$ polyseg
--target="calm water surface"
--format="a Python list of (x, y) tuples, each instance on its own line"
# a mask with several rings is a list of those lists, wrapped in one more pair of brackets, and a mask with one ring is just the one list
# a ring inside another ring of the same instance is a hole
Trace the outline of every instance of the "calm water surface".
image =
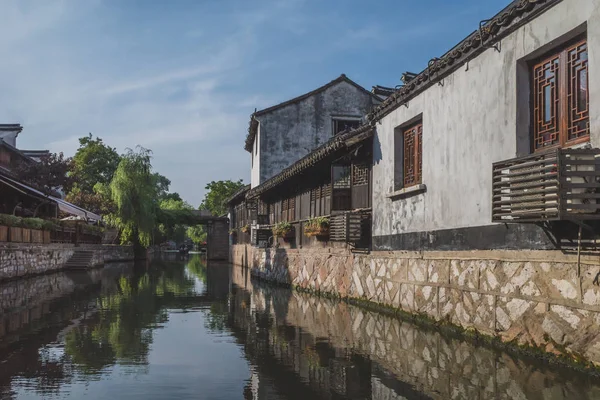
[(0, 398), (181, 399), (528, 399), (600, 399), (600, 379), (563, 369), (539, 364), (421, 330), (408, 323), (369, 312), (353, 306), (256, 283), (249, 278), (248, 271), (223, 264), (207, 265), (199, 256), (186, 260), (156, 260), (146, 265), (110, 265), (103, 269), (47, 275), (0, 285)]

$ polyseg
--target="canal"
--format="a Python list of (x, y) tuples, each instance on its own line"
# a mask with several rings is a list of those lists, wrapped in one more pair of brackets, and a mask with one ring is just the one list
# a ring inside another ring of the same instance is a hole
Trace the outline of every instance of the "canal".
[(222, 264), (207, 265), (198, 255), (184, 261), (161, 259), (143, 265), (113, 264), (101, 269), (39, 276), (0, 285), (0, 398), (15, 399), (49, 398), (132, 399), (451, 399), (600, 399), (600, 379), (566, 369), (538, 363), (467, 343), (347, 304), (262, 284), (251, 280), (247, 270)]

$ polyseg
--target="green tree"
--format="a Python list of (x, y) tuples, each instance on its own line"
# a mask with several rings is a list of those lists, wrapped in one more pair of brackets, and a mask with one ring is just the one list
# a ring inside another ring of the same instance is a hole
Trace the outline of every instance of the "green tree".
[(14, 171), (19, 178), (25, 181), (49, 194), (59, 189), (66, 191), (70, 190), (73, 181), (68, 173), (72, 164), (72, 159), (64, 157), (63, 153), (51, 153), (40, 158), (39, 163), (35, 161), (20, 163)]
[(207, 234), (204, 226), (202, 225), (194, 225), (188, 227), (186, 233), (187, 237), (191, 239), (193, 243), (197, 244), (201, 244), (207, 240)]
[(98, 183), (109, 184), (111, 181), (120, 161), (120, 157), (115, 148), (112, 148), (106, 145), (101, 138), (97, 137), (94, 139), (91, 133), (79, 139), (79, 147), (74, 156), (71, 171), (71, 176), (74, 181), (77, 188), (86, 193), (92, 193), (94, 186)]
[[(172, 240), (178, 243), (182, 243), (186, 237), (186, 225), (178, 223), (166, 222), (159, 223), (159, 231), (163, 236), (165, 240)], [(161, 210), (189, 211), (194, 210), (192, 206), (182, 200), (176, 200), (169, 198), (160, 201), (159, 206)]]
[(150, 243), (152, 232), (156, 222), (157, 202), (157, 190), (151, 170), (151, 151), (138, 146), (137, 152), (127, 148), (127, 153), (123, 155), (110, 184), (111, 197), (115, 205), (115, 214), (113, 223), (121, 230), (121, 242), (132, 242), (137, 256), (141, 254), (142, 247), (147, 247)]
[(219, 216), (228, 212), (227, 207), (224, 203), (226, 199), (230, 197), (239, 190), (244, 187), (243, 180), (234, 181), (229, 180), (221, 181), (212, 181), (205, 186), (207, 192), (199, 208), (210, 211), (212, 215)]
[(169, 193), (169, 188), (171, 184), (170, 180), (164, 176), (158, 173), (153, 173), (152, 176), (153, 181), (156, 187), (157, 193), (157, 198), (160, 200), (166, 199)]

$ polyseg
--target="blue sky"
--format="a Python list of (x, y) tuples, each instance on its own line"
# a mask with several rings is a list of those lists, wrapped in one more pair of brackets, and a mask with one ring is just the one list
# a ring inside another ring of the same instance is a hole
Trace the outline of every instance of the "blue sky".
[(249, 182), (250, 155), (243, 150), (249, 117), (255, 108), (261, 109), (314, 89), (344, 73), (367, 89), (376, 84), (396, 86), (403, 71), (420, 72), (431, 58), (441, 55), (478, 27), (479, 21), (491, 17), (508, 4), (509, 0), (269, 0), (0, 0), (0, 50), (4, 60), (0, 64), (0, 123), (20, 123), (25, 127), (17, 142), (20, 148), (50, 149), (72, 155), (78, 146), (77, 138), (91, 132), (119, 150), (140, 145), (154, 150), (154, 168), (172, 180), (172, 188), (195, 206), (202, 200), (206, 183), (212, 180), (241, 178)]

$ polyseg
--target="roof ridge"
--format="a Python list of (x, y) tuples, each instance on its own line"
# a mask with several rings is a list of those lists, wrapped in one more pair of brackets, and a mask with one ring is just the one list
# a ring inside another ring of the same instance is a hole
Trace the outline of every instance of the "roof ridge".
[[(332, 137), (331, 139), (312, 151), (261, 184), (247, 192), (246, 198), (253, 198), (268, 190), (280, 184), (292, 176), (303, 171), (309, 167), (320, 161), (332, 152), (347, 147), (349, 139), (354, 139), (363, 133), (369, 132), (373, 133), (374, 129), (373, 125), (367, 123), (349, 132)], [(365, 136), (362, 140), (366, 139), (369, 136)], [(359, 143), (356, 140), (353, 144)]]
[(357, 88), (372, 97), (373, 97), (379, 101), (383, 101), (380, 97), (363, 87), (348, 77), (346, 74), (343, 73), (333, 80), (319, 87), (301, 95), (261, 110), (255, 111), (251, 115), (249, 128), (245, 143), (245, 151), (252, 152), (252, 147), (256, 133), (257, 125), (252, 121), (256, 121), (255, 117), (262, 115), (305, 99), (327, 89), (332, 86), (341, 82), (346, 82)]
[(427, 89), (432, 85), (458, 69), (462, 65), (478, 56), (486, 50), (493, 44), (505, 37), (529, 21), (563, 0), (514, 0), (490, 19), (482, 21), (480, 28), (472, 33), (445, 53), (439, 58), (433, 58), (426, 69), (422, 71), (414, 78), (394, 92), (368, 115), (368, 119), (372, 121), (378, 121), (413, 97)]

